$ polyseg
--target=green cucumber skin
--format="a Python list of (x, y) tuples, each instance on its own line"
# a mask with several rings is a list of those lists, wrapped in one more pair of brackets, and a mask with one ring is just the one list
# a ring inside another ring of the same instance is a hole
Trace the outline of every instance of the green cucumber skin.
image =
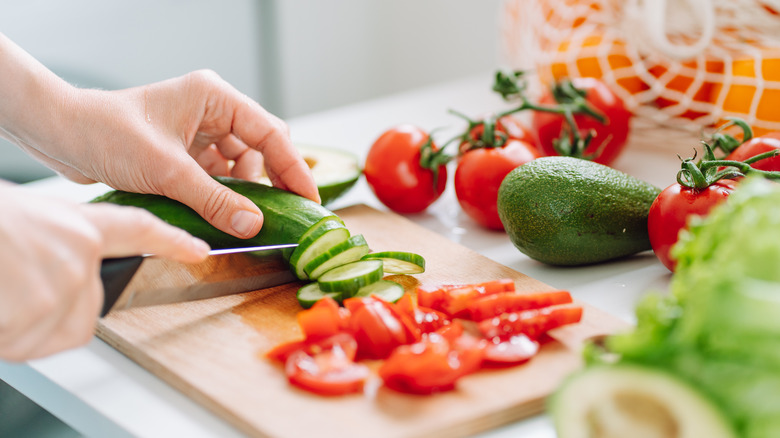
[(229, 177), (214, 177), (217, 181), (248, 198), (260, 208), (264, 216), (263, 227), (257, 235), (248, 239), (240, 239), (215, 228), (193, 210), (180, 202), (160, 195), (142, 194), (119, 191), (111, 191), (93, 200), (92, 202), (106, 202), (121, 205), (144, 208), (164, 221), (206, 241), (213, 249), (224, 248), (294, 243), (298, 243), (299, 238), (313, 225), (327, 216), (336, 216), (332, 211), (313, 201), (288, 191), (261, 184)]

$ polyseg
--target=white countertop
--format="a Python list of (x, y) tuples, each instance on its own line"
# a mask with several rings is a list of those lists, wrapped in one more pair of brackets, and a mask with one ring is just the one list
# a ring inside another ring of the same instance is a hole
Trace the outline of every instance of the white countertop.
[[(235, 437), (242, 436), (236, 429), (183, 395), (95, 337), (88, 346), (20, 365), (0, 362), (0, 378), (84, 435), (100, 437), (140, 436)], [(634, 320), (633, 311), (637, 298), (650, 290), (666, 290), (670, 274), (649, 251), (620, 261), (587, 267), (563, 268), (543, 265), (530, 259), (515, 249), (505, 234), (481, 229), (462, 213), (451, 188), (425, 213), (408, 217), (412, 220), (492, 259), (554, 287), (570, 290), (575, 298), (605, 310), (629, 322)], [(342, 148), (364, 157), (370, 145), (385, 129), (399, 123), (414, 123), (428, 130), (441, 127), (449, 130), (462, 126), (458, 118), (447, 113), (447, 109), (455, 109), (474, 117), (506, 106), (490, 89), (493, 73), (487, 72), (482, 76), (440, 85), (288, 120), (294, 142)], [(668, 144), (658, 144), (636, 131), (629, 150), (615, 163), (615, 167), (661, 187), (672, 183), (680, 162)], [(81, 186), (56, 177), (29, 184), (28, 189), (63, 198), (85, 201), (109, 189), (101, 185)], [(541, 415), (479, 435), (486, 438), (522, 436), (537, 438), (556, 436), (548, 417)], [(357, 186), (335, 204), (332, 209), (356, 203), (364, 203), (383, 210), (362, 178)]]

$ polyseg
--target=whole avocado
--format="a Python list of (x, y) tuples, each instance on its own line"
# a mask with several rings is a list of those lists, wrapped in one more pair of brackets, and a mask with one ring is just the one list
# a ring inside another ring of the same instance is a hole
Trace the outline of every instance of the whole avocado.
[(661, 190), (654, 186), (610, 167), (579, 158), (557, 156), (539, 158), (516, 168), (505, 177), (499, 189), (497, 204), (499, 216), (514, 246), (531, 258), (546, 264), (568, 266), (592, 264), (615, 259), (651, 249), (647, 228), (647, 217), (650, 206)]

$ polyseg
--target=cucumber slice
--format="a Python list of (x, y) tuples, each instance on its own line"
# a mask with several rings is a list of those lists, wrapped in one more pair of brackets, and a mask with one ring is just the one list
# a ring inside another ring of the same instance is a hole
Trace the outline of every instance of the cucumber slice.
[(313, 282), (305, 285), (298, 289), (296, 297), (300, 305), (304, 308), (309, 308), (315, 304), (319, 300), (327, 296), (332, 298), (341, 304), (342, 298), (341, 292), (326, 292), (322, 290), (317, 282)]
[(383, 260), (384, 272), (390, 274), (417, 274), (425, 272), (425, 260), (421, 255), (409, 252), (385, 251), (384, 252), (370, 253), (363, 257), (364, 260), (373, 259)]
[(559, 438), (582, 438), (596, 436), (632, 436), (692, 438), (700, 437), (717, 438), (735, 438), (734, 431), (722, 412), (699, 391), (668, 372), (643, 366), (621, 364), (609, 366), (597, 366), (586, 369), (569, 377), (551, 399), (551, 412)]
[(304, 267), (314, 258), (340, 242), (346, 241), (350, 236), (349, 230), (340, 222), (336, 220), (328, 220), (319, 222), (319, 225), (307, 232), (300, 242), (298, 246), (292, 253), (289, 260), (290, 265), (299, 279), (308, 279), (308, 275), (305, 272)]
[(357, 297), (365, 297), (376, 296), (388, 302), (396, 302), (404, 295), (405, 291), (402, 285), (389, 280), (379, 280), (361, 288), (352, 296)]
[(360, 260), (344, 264), (329, 270), (322, 274), (318, 279), (319, 286), (323, 291), (330, 292), (341, 292), (344, 298), (351, 296), (361, 288), (381, 280), (383, 275), (382, 260)]
[(309, 278), (315, 280), (329, 270), (344, 264), (359, 260), (369, 252), (369, 247), (362, 235), (354, 235), (319, 254), (306, 264), (304, 271)]

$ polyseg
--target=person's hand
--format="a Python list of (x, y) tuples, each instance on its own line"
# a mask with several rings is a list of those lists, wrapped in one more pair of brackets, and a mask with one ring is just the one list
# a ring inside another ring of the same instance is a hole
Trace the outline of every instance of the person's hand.
[(206, 173), (258, 180), (264, 166), (272, 184), (319, 202), (319, 195), (309, 168), (291, 142), (286, 124), (271, 114), (210, 71), (199, 71), (151, 85), (118, 91), (70, 89), (65, 100), (68, 111), (64, 117), (70, 122), (61, 130), (53, 143), (40, 142), (33, 152), (55, 170), (73, 181), (85, 183), (100, 181), (120, 190), (159, 194), (178, 200), (186, 204), (219, 229), (241, 238), (255, 236), (262, 224), (262, 214), (252, 202), (218, 183)]
[(103, 292), (99, 272), (102, 258), (152, 253), (184, 262), (196, 262), (206, 258), (209, 248), (206, 243), (191, 236), (182, 230), (168, 225), (142, 209), (104, 204), (78, 204), (41, 197), (19, 188), (2, 184), (0, 188), (0, 205), (4, 206), (0, 225), (0, 340), (0, 360), (21, 361), (42, 357), (87, 343), (92, 336), (103, 301)]

